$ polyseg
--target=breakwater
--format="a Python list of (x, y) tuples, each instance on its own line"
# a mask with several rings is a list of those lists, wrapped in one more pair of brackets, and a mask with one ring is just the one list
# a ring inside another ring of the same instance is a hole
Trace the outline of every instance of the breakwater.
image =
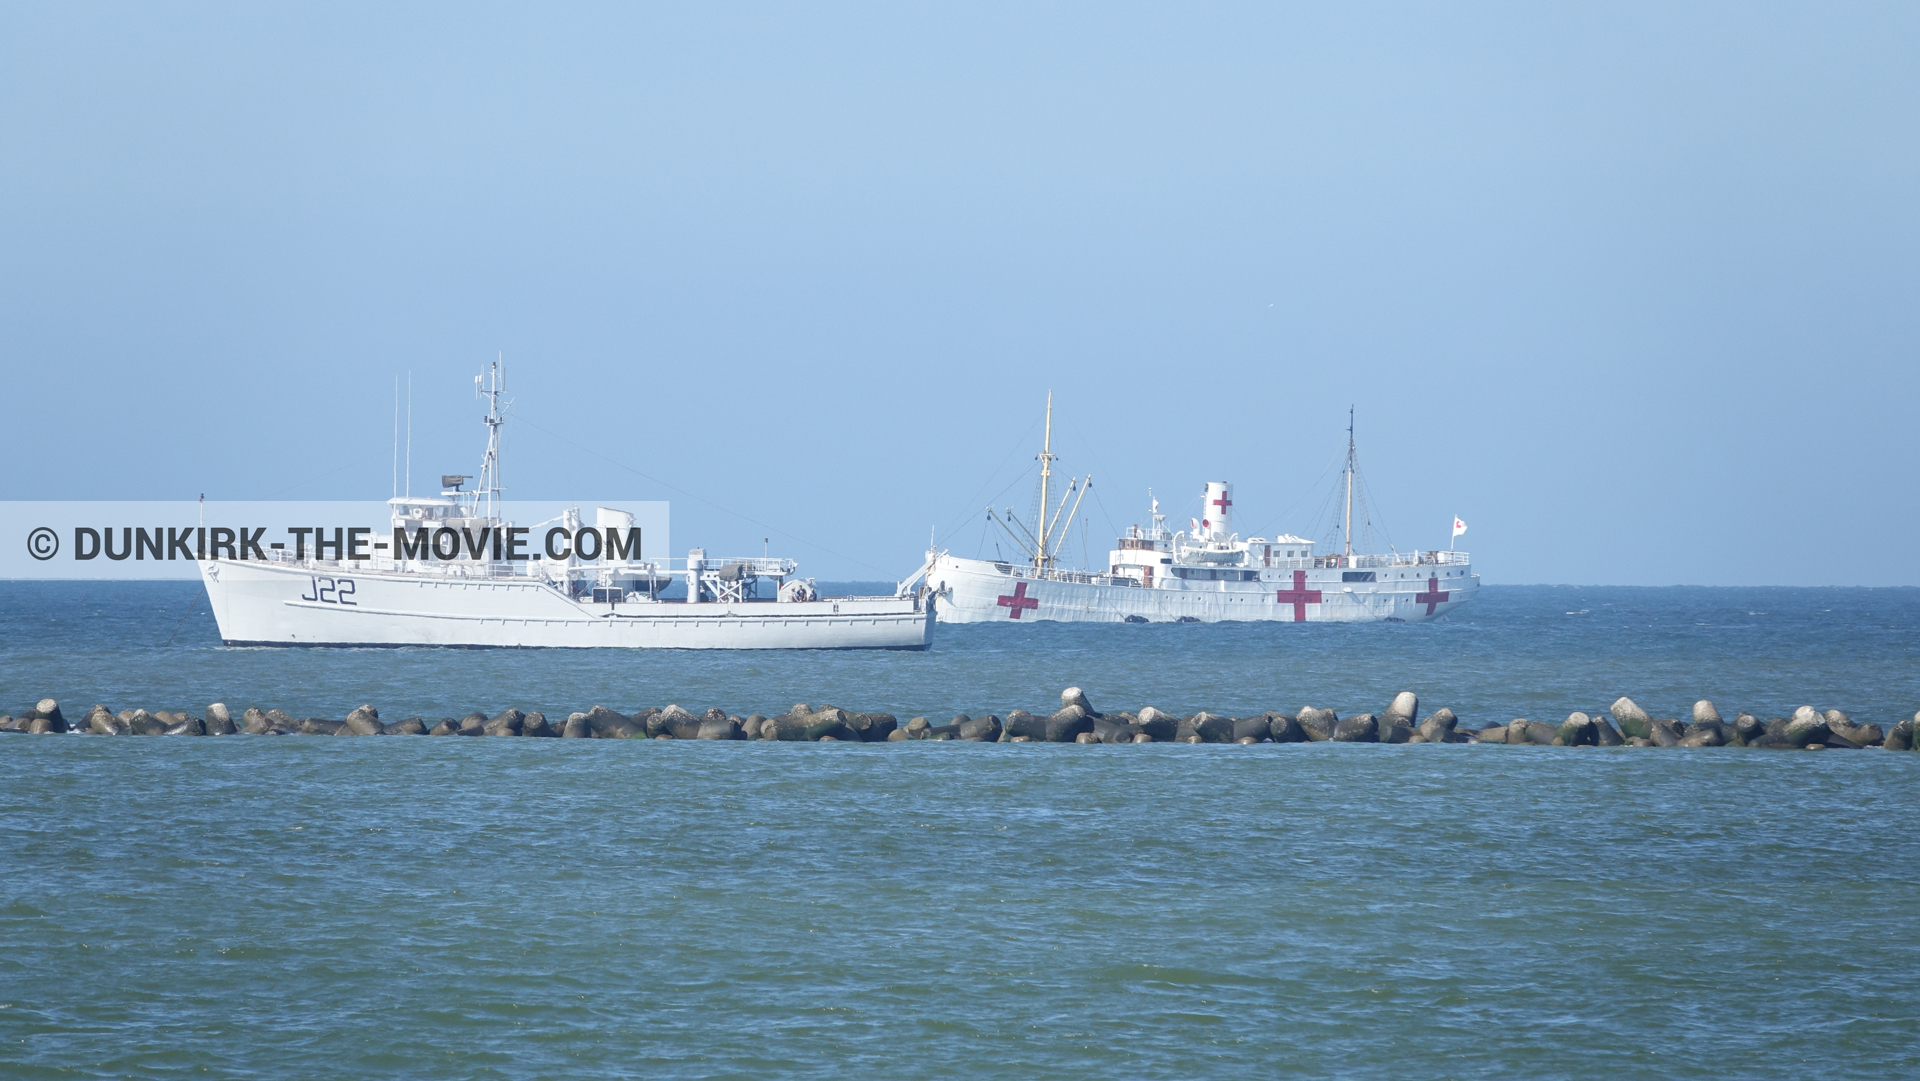
[[(0, 712), (18, 720), (50, 695), (78, 729), (96, 704), (206, 728), (223, 700), (238, 731), (250, 707), (335, 731), (361, 702), (397, 733), (483, 712), (519, 739), (424, 739), (0, 737), (6, 994), (0, 1025), (12, 1074), (55, 1076), (471, 1076), (1199, 1078), (1277, 1074), (1399, 1079), (1437, 1062), (1458, 1077), (1886, 1078), (1920, 1073), (1913, 1027), (1920, 954), (1896, 929), (1920, 882), (1917, 758), (1905, 754), (1572, 748), (1489, 743), (1517, 717), (1559, 726), (1575, 709), (1621, 730), (1608, 706), (1626, 693), (1651, 716), (1692, 722), (1694, 701), (1790, 723), (1802, 703), (1892, 728), (1920, 706), (1920, 591), (1490, 587), (1457, 617), (1429, 625), (942, 625), (933, 650), (918, 654), (234, 649), (220, 647), (197, 583), (42, 583), (0, 588)], [(894, 728), (1056, 713), (1070, 683), (1106, 718), (1301, 715), (1308, 704), (1379, 721), (1403, 687), (1420, 695), (1415, 730), (1449, 707), (1455, 744), (968, 747), (950, 730), (905, 747), (755, 743), (546, 744), (523, 736), (533, 711), (555, 728), (599, 702), (641, 726), (676, 702), (695, 718), (780, 718), (795, 703), (896, 716)]]
[(1098, 712), (1081, 687), (1063, 689), (1059, 708), (1042, 714), (1016, 708), (1005, 717), (960, 715), (938, 725), (922, 715), (902, 723), (895, 715), (799, 703), (779, 716), (737, 716), (715, 707), (698, 714), (676, 704), (621, 713), (602, 705), (571, 713), (557, 723), (542, 712), (510, 708), (492, 716), (479, 712), (432, 721), (418, 716), (383, 722), (376, 707), (362, 704), (340, 719), (292, 716), (276, 708), (245, 707), (237, 718), (226, 703), (214, 703), (197, 715), (181, 711), (92, 707), (77, 724), (69, 722), (55, 699), (43, 699), (16, 715), (0, 716), (0, 733), (158, 736), (291, 735), (355, 736), (439, 736), (865, 743), (916, 741), (1106, 744), (1180, 743), (1233, 744), (1332, 742), (1387, 744), (1466, 743), (1571, 747), (1747, 747), (1781, 750), (1865, 749), (1914, 750), (1920, 743), (1920, 712), (1891, 726), (1855, 723), (1841, 710), (1800, 706), (1791, 717), (1760, 718), (1745, 711), (1726, 722), (1710, 700), (1696, 701), (1690, 720), (1653, 717), (1630, 698), (1621, 697), (1604, 713), (1574, 712), (1557, 724), (1523, 718), (1470, 730), (1446, 707), (1422, 718), (1418, 694), (1401, 691), (1382, 712), (1341, 716), (1333, 709), (1313, 707), (1236, 717), (1200, 712), (1180, 717), (1152, 707), (1109, 713)]
[(1315, 704), (1348, 713), (1380, 711), (1400, 689), (1416, 689), (1429, 710), (1447, 705), (1472, 728), (1522, 717), (1559, 723), (1575, 710), (1600, 715), (1618, 695), (1630, 695), (1656, 716), (1688, 718), (1695, 699), (1712, 699), (1730, 720), (1742, 709), (1767, 719), (1811, 703), (1888, 727), (1920, 708), (1920, 589), (1851, 591), (1486, 587), (1465, 616), (1423, 625), (941, 625), (929, 653), (526, 651), (245, 649), (221, 647), (198, 583), (15, 583), (0, 589), (0, 713), (15, 713), (42, 697), (56, 697), (76, 724), (94, 703), (204, 715), (207, 703), (280, 708), (291, 716), (341, 719), (354, 705), (372, 703), (385, 721), (539, 709), (555, 722), (599, 702), (629, 715), (645, 704), (777, 716), (801, 700), (943, 722), (957, 714), (1006, 716), (1015, 708), (1050, 713), (1061, 686), (1081, 684), (1102, 710), (1156, 708), (1185, 716), (1202, 710), (1236, 717)]

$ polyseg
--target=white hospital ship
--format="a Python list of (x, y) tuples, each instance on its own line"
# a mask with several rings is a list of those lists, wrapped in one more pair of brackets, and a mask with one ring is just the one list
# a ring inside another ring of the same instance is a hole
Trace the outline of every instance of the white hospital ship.
[[(810, 579), (795, 578), (796, 562), (776, 557), (711, 557), (697, 547), (684, 559), (642, 559), (632, 514), (599, 507), (593, 527), (585, 526), (576, 507), (554, 521), (523, 528), (501, 518), (499, 471), (502, 377), (497, 363), (487, 391), (489, 440), (475, 491), (461, 491), (466, 476), (445, 476), (439, 496), (390, 499), (392, 534), (360, 529), (342, 543), (338, 529), (326, 549), (264, 552), (266, 559), (216, 558), (199, 563), (221, 638), (229, 645), (288, 646), (606, 647), (712, 649), (926, 649), (933, 619), (931, 598), (904, 585), (892, 596), (819, 598)], [(684, 583), (685, 598), (663, 599), (663, 591)]]
[(1191, 520), (1189, 530), (1169, 532), (1155, 502), (1149, 528), (1133, 527), (1115, 543), (1104, 572), (1063, 569), (1057, 555), (1091, 479), (1071, 480), (1056, 506), (1051, 506), (1051, 399), (1041, 456), (1039, 518), (1032, 525), (987, 511), (1026, 556), (1025, 561), (970, 559), (939, 551), (925, 573), (942, 622), (989, 622), (1042, 620), (1128, 622), (1258, 620), (1293, 622), (1429, 621), (1471, 600), (1480, 585), (1466, 552), (1446, 550), (1357, 554), (1352, 551), (1353, 474), (1356, 462), (1351, 427), (1345, 478), (1347, 492), (1342, 551), (1317, 553), (1314, 542), (1292, 535), (1241, 538), (1234, 532), (1232, 486), (1225, 482), (1206, 482), (1202, 518)]

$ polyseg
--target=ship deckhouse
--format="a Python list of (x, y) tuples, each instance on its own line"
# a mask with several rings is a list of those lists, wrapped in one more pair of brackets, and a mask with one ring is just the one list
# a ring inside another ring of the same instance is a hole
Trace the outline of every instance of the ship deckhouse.
[(1208, 622), (1222, 620), (1419, 622), (1435, 618), (1468, 600), (1479, 588), (1467, 553), (1448, 550), (1355, 554), (1352, 549), (1352, 499), (1356, 456), (1350, 427), (1346, 475), (1347, 499), (1340, 552), (1322, 555), (1313, 541), (1289, 533), (1243, 538), (1233, 530), (1235, 507), (1231, 483), (1211, 480), (1202, 487), (1199, 515), (1188, 519), (1186, 529), (1170, 529), (1156, 499), (1151, 504), (1148, 527), (1132, 526), (1114, 542), (1104, 572), (1059, 567), (1058, 550), (1092, 478), (1071, 478), (1056, 507), (1051, 501), (1051, 397), (1042, 454), (1040, 516), (1033, 525), (988, 508), (988, 515), (1027, 557), (1025, 563), (971, 559), (937, 552), (927, 572), (928, 585), (939, 598), (938, 619), (957, 622), (1032, 621)]
[(487, 397), (488, 443), (475, 486), (467, 490), (468, 475), (444, 475), (438, 495), (397, 495), (388, 501), (392, 531), (382, 538), (370, 528), (350, 529), (348, 538), (272, 552), (263, 560), (214, 558), (199, 563), (222, 639), (230, 645), (319, 645), (688, 648), (926, 649), (933, 599), (903, 583), (891, 596), (819, 597), (811, 579), (797, 578), (795, 560), (769, 556), (709, 557), (704, 548), (692, 548), (684, 559), (645, 556), (632, 513), (599, 507), (589, 527), (576, 506), (547, 521), (521, 527), (503, 517), (500, 453), (504, 383), (497, 363), (489, 386), (476, 377), (476, 394)]

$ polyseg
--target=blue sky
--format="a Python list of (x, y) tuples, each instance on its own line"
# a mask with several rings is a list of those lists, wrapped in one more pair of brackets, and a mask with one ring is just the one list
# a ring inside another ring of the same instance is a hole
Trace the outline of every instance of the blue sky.
[[(1920, 10), (1910, 5), (1744, 5), (1682, 5), (603, 7), (12, 5), (0, 10), (0, 389), (10, 408), (0, 499), (378, 499), (390, 485), (393, 378), (413, 373), (415, 476), (476, 471), (483, 435), (470, 377), (504, 352), (515, 397), (504, 471), (515, 498), (673, 499), (675, 543), (756, 552), (764, 535), (819, 578), (877, 578), (911, 571), (932, 528), (967, 555), (980, 543), (982, 504), (1030, 465), (1047, 390), (1054, 391), (1062, 471), (1097, 475), (1090, 548), (1144, 513), (1148, 487), (1183, 521), (1207, 479), (1233, 480), (1242, 526), (1312, 532), (1353, 405), (1378, 534), (1402, 548), (1440, 546), (1456, 512), (1486, 582), (1920, 585), (1912, 560), (1920, 245)], [(1033, 496), (1023, 480), (995, 500), (1024, 514)]]

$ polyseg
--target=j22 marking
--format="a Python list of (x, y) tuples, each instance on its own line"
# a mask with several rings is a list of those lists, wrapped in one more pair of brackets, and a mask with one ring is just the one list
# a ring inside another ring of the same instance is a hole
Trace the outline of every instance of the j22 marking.
[(356, 606), (356, 602), (346, 598), (356, 595), (355, 581), (348, 578), (338, 578), (319, 576), (314, 576), (310, 578), (312, 595), (302, 594), (299, 599), (304, 601)]

